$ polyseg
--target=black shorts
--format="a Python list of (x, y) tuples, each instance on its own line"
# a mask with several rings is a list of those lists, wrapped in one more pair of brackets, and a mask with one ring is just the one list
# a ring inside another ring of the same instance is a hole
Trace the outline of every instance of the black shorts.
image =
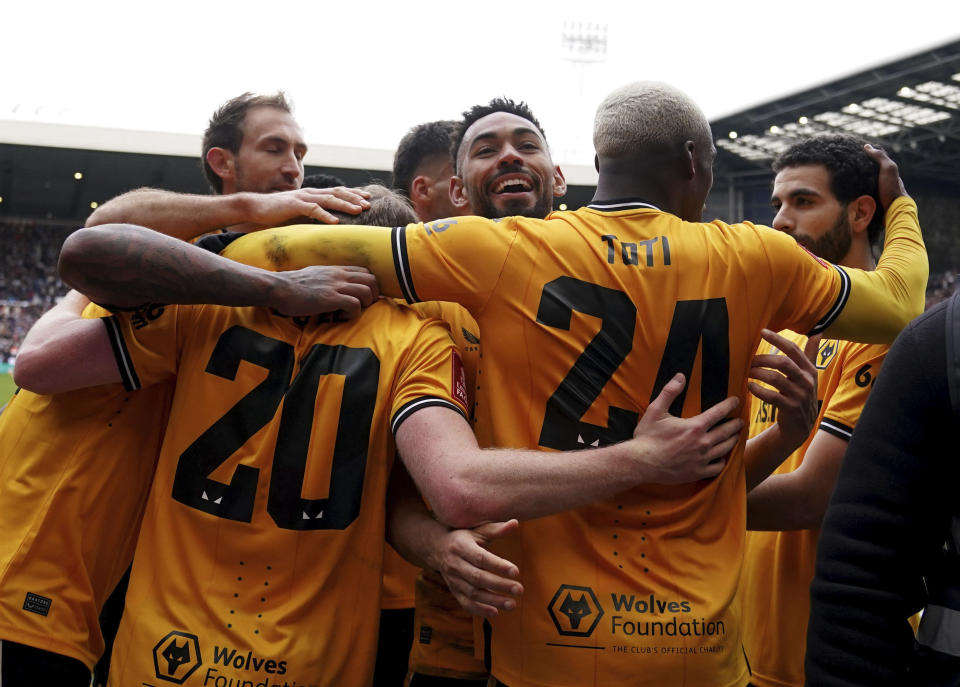
[(4, 687), (36, 687), (40, 685), (55, 685), (59, 687), (90, 687), (91, 671), (84, 663), (77, 659), (7, 640), (0, 640), (0, 684)]
[(488, 683), (487, 679), (474, 680), (472, 679), (461, 679), (449, 677), (441, 677), (428, 675), (417, 673), (412, 673), (406, 687), (487, 687)]
[(404, 609), (383, 609), (381, 614), (374, 680), (373, 687), (402, 687), (407, 672), (410, 652), (413, 640), (414, 608)]

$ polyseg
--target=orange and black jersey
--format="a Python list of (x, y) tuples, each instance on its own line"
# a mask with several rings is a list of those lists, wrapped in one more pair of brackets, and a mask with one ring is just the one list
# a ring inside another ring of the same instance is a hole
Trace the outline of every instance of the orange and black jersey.
[[(104, 602), (129, 567), (167, 419), (174, 384), (167, 382), (134, 393), (135, 385), (112, 384), (47, 396), (21, 390), (0, 417), (0, 638), (78, 659), (92, 668), (105, 647), (98, 620)], [(147, 306), (129, 314), (134, 326), (142, 326), (156, 316), (159, 306)], [(110, 318), (110, 312), (91, 303), (82, 312), (84, 318)]]
[(463, 608), (452, 594), (440, 574), (430, 569), (423, 569), (416, 580), (416, 599), (413, 642), (409, 659), (409, 669), (411, 673), (464, 680), (482, 680), (488, 678), (488, 671), (483, 660), (483, 650), (477, 641), (476, 618)]
[[(479, 329), (470, 314), (460, 305), (453, 303), (433, 301), (426, 303), (418, 303), (410, 306), (421, 318), (433, 318), (443, 323), (448, 329), (463, 362), (464, 383), (471, 420), (473, 416), (472, 410), (475, 391), (477, 366), (479, 358)], [(385, 544), (384, 557), (384, 577), (382, 607), (386, 609), (414, 608), (416, 595), (415, 586), (420, 569), (414, 566), (401, 557), (391, 546)], [(472, 623), (468, 620), (465, 628), (469, 636), (472, 632)], [(451, 596), (450, 601), (457, 605)]]
[[(745, 649), (753, 671), (751, 683), (759, 687), (802, 687), (804, 683), (803, 663), (806, 650), (807, 621), (810, 611), (809, 588), (813, 578), (819, 528), (784, 531), (751, 531), (747, 533), (743, 568), (739, 588), (739, 596), (742, 607)], [(820, 408), (817, 420), (818, 429), (846, 441), (850, 439), (870, 391), (880, 372), (888, 346), (876, 344), (862, 344), (832, 339), (821, 339), (814, 363), (819, 375), (817, 389)], [(776, 408), (754, 397), (751, 401), (747, 436), (752, 438), (776, 423)], [(786, 474), (799, 469), (816, 434), (812, 432), (810, 438), (778, 467), (774, 474)], [(807, 337), (792, 332), (780, 333), (803, 349)], [(774, 347), (764, 341), (757, 354), (778, 353)]]
[(125, 384), (134, 387), (177, 377), (171, 414), (144, 520), (111, 667), (111, 684), (124, 685), (170, 680), (193, 686), (219, 678), (254, 684), (270, 679), (309, 685), (365, 684), (370, 679), (379, 613), (386, 485), (395, 450), (391, 433), (417, 409), (438, 404), (466, 415), (465, 403), (453, 391), (461, 365), (447, 330), (432, 320), (422, 320), (407, 308), (385, 301), (370, 307), (362, 319), (339, 323), (333, 317), (285, 318), (263, 309), (208, 306), (163, 306), (145, 326), (137, 328), (128, 314), (112, 318), (109, 331)]
[[(685, 406), (692, 412), (740, 391), (742, 377), (731, 375), (731, 351), (746, 350), (757, 339), (750, 325), (792, 321), (811, 331), (823, 330), (842, 308), (850, 290), (844, 271), (817, 260), (784, 234), (747, 225), (689, 224), (641, 203), (611, 209), (586, 208), (576, 212), (555, 213), (545, 221), (514, 217), (498, 221), (462, 218), (392, 230), (396, 270), (408, 300), (454, 299), (473, 313), (482, 329), (487, 324), (481, 369), (484, 382), (477, 397), (478, 430), (501, 436), (524, 434), (523, 445), (565, 449), (631, 437), (636, 415), (677, 370), (692, 376)], [(603, 392), (601, 405), (614, 405), (609, 422), (581, 422)], [(625, 367), (642, 367), (643, 377), (626, 375), (633, 382), (620, 381)], [(641, 378), (649, 378), (644, 397), (638, 398)], [(512, 386), (526, 390), (520, 394), (505, 393)], [(633, 406), (629, 419), (618, 409)], [(480, 443), (491, 444), (495, 437), (483, 435)], [(622, 405), (608, 397), (612, 392), (622, 397)], [(485, 399), (492, 395), (497, 399), (492, 409)]]
[[(676, 372), (683, 372), (690, 382), (673, 410), (688, 416), (731, 395), (740, 395), (761, 327), (791, 324), (806, 330), (822, 330), (842, 308), (849, 291), (845, 272), (815, 260), (786, 235), (748, 225), (690, 224), (640, 202), (554, 214), (544, 222), (511, 217), (498, 222), (463, 220), (396, 229), (393, 233), (396, 268), (408, 299), (455, 299), (471, 310), (484, 333), (481, 387), (475, 404), (480, 445), (525, 446), (567, 450), (608, 444), (629, 438), (644, 407)], [(634, 684), (677, 682), (729, 685), (745, 682), (747, 670), (739, 644), (738, 616), (732, 607), (744, 531), (743, 474), (739, 446), (726, 470), (716, 480), (692, 485), (639, 487), (609, 501), (526, 523), (496, 550), (519, 565), (526, 591), (518, 610), (493, 620), (493, 675), (510, 686)], [(628, 647), (624, 655), (614, 654), (616, 645)]]
[[(909, 259), (875, 275), (852, 274), (816, 259), (785, 234), (750, 224), (690, 223), (638, 201), (554, 213), (545, 220), (514, 217), (497, 220), (463, 217), (391, 230), (358, 227), (312, 239), (307, 228), (280, 229), (238, 241), (232, 258), (276, 268), (355, 260), (370, 267), (391, 296), (398, 283), (409, 300), (455, 300), (472, 312), (483, 334), (480, 386), (475, 408), (479, 444), (565, 450), (604, 445), (629, 438), (642, 411), (677, 372), (685, 373), (689, 384), (671, 411), (688, 416), (731, 395), (746, 398), (745, 379), (763, 327), (819, 332), (841, 317), (846, 331), (876, 320), (877, 311), (864, 314), (864, 303), (875, 307), (892, 288), (884, 279), (911, 270)], [(749, 676), (741, 649), (739, 613), (733, 602), (743, 550), (745, 510), (742, 446), (737, 447), (720, 477), (683, 486), (645, 485), (587, 507), (525, 523), (497, 551), (518, 565), (526, 592), (517, 611), (495, 618), (492, 646), (493, 675), (512, 687), (625, 684), (698, 684), (742, 686)], [(887, 213), (888, 236), (910, 257), (922, 249), (913, 201), (899, 198)], [(272, 263), (264, 245), (285, 240), (286, 264)], [(916, 279), (905, 279), (912, 304)]]
[[(130, 565), (172, 394), (172, 384), (167, 383), (133, 394), (117, 383), (46, 396), (20, 389), (0, 416), (0, 638), (75, 658), (92, 667), (104, 649), (98, 618), (104, 602)], [(85, 318), (101, 318), (110, 314), (91, 304), (82, 312)]]

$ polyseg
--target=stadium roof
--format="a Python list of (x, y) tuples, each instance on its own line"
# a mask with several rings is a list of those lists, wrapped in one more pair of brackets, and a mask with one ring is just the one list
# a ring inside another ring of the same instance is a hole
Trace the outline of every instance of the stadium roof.
[[(200, 166), (201, 135), (116, 129), (76, 125), (0, 120), (0, 217), (38, 218), (82, 222), (96, 205), (127, 191), (146, 186), (186, 193), (208, 193), (208, 188)], [(334, 174), (350, 185), (363, 185), (375, 180), (390, 183), (394, 151), (311, 143), (305, 162), (308, 174), (321, 171)], [(596, 178), (594, 167), (563, 165), (567, 181), (574, 187), (562, 201), (578, 206), (589, 201)]]
[(960, 41), (953, 42), (715, 120), (711, 123), (718, 149), (717, 174), (723, 176), (753, 175), (762, 170), (769, 174), (770, 161), (798, 138), (821, 133), (851, 133), (881, 144), (890, 150), (906, 176), (960, 186)]
[[(716, 178), (769, 176), (771, 159), (798, 137), (821, 132), (848, 131), (879, 142), (892, 150), (906, 178), (960, 189), (960, 39), (949, 43), (712, 121), (718, 152)], [(182, 192), (205, 193), (207, 189), (198, 163), (200, 136), (6, 120), (0, 120), (0, 216), (45, 218), (78, 222), (90, 213), (92, 205), (139, 186), (153, 186)], [(351, 184), (366, 184), (371, 177), (385, 178), (392, 163), (392, 151), (313, 144), (307, 159), (308, 171), (330, 171)], [(563, 165), (570, 188), (565, 202), (575, 207), (589, 200), (596, 175), (592, 167)]]

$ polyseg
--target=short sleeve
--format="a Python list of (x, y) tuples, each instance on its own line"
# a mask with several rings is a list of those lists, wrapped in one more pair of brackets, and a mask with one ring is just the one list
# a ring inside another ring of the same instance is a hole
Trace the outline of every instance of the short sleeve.
[(835, 391), (826, 402), (826, 406), (823, 411), (819, 428), (842, 439), (849, 440), (858, 420), (884, 360), (888, 347), (879, 345), (870, 345), (848, 344), (851, 349), (843, 362), (843, 369)]
[(149, 305), (132, 312), (126, 312), (102, 318), (107, 329), (113, 351), (125, 388), (130, 391), (146, 387), (175, 375), (185, 333), (190, 331), (190, 322), (197, 308), (193, 306)]
[(405, 298), (409, 303), (431, 300), (453, 301), (462, 304), (473, 313), (481, 310), (496, 287), (506, 261), (518, 235), (518, 226), (515, 218), (489, 220), (477, 217), (458, 217), (422, 224), (415, 224), (394, 230), (394, 254), (398, 278)]
[(446, 327), (436, 320), (418, 320), (419, 328), (411, 342), (396, 381), (391, 412), (391, 429), (394, 434), (403, 421), (422, 408), (433, 406), (446, 407), (459, 413), (466, 419), (468, 411), (468, 394), (462, 359)]

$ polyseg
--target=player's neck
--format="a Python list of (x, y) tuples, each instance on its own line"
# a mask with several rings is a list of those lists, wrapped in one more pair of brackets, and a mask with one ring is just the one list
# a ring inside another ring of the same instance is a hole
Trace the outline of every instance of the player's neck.
[(608, 159), (600, 160), (598, 166), (599, 176), (593, 202), (602, 202), (614, 200), (639, 199), (654, 205), (661, 210), (681, 217), (684, 204), (684, 186), (682, 181), (675, 176), (676, 161), (672, 157), (652, 156), (649, 160), (623, 159)]
[(876, 269), (876, 264), (868, 241), (853, 241), (847, 254), (840, 260), (839, 264), (843, 266), (870, 271)]
[(680, 216), (680, 205), (677, 199), (671, 198), (671, 194), (653, 185), (640, 183), (635, 180), (616, 179), (612, 180), (605, 180), (601, 177), (598, 183), (592, 202), (599, 203), (616, 200), (620, 201), (628, 199), (639, 199), (654, 206), (663, 211)]

